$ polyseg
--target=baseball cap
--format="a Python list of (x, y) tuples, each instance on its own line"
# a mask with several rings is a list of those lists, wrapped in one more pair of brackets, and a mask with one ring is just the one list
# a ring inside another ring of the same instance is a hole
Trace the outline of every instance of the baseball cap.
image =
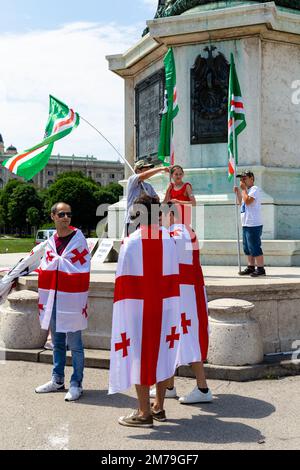
[(245, 177), (251, 177), (255, 178), (254, 177), (253, 171), (252, 173), (250, 170), (246, 170), (237, 175), (238, 178)]
[(149, 168), (149, 169), (154, 167), (154, 165), (144, 160), (140, 160), (136, 162), (134, 166), (134, 170), (145, 168)]

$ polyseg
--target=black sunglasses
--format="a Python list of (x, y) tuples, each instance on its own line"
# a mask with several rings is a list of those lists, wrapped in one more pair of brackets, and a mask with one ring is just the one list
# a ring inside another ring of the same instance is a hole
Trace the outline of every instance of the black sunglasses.
[(57, 216), (60, 218), (64, 218), (66, 216), (69, 218), (73, 217), (72, 216), (72, 212), (62, 212), (64, 211), (57, 213)]

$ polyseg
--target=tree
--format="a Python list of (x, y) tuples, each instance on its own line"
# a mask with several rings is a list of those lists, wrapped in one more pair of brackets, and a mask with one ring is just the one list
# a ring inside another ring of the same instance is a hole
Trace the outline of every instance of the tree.
[(121, 198), (123, 195), (123, 188), (120, 184), (116, 183), (111, 183), (105, 187), (105, 191), (106, 190), (113, 194), (116, 200), (114, 201), (116, 202), (120, 200), (120, 196)]
[(4, 219), (5, 225), (8, 230), (12, 227), (9, 227), (10, 223), (9, 224), (8, 207), (9, 201), (11, 200), (13, 191), (18, 187), (22, 186), (24, 183), (18, 180), (14, 179), (11, 180), (10, 179), (1, 192), (1, 196), (0, 203), (2, 205), (4, 212)]
[(4, 226), (5, 228), (5, 213), (4, 209), (2, 205), (0, 205), (0, 228), (1, 230)]
[(89, 181), (85, 179), (71, 176), (68, 177), (60, 178), (52, 185), (48, 188), (47, 207), (48, 212), (50, 215), (51, 206), (58, 202), (64, 202), (70, 205), (73, 213), (72, 224), (80, 228), (86, 229), (90, 234), (90, 230), (95, 227), (96, 221), (96, 214), (97, 202), (94, 194), (95, 192), (95, 186)]
[(37, 209), (40, 212), (42, 208), (42, 202), (39, 196), (35, 187), (31, 185), (22, 183), (24, 184), (16, 186), (12, 192), (11, 197), (8, 203), (8, 219), (11, 226), (17, 228), (20, 234), (25, 231), (26, 233), (28, 232), (27, 223), (27, 210), (32, 207)]
[(41, 220), (40, 211), (35, 207), (31, 207), (27, 209), (27, 219), (31, 227), (33, 227), (37, 228), (39, 225)]
[(83, 173), (82, 171), (67, 171), (69, 172), (65, 172), (58, 175), (57, 176), (55, 181), (56, 181), (63, 178), (69, 177), (76, 178), (87, 179), (87, 178)]

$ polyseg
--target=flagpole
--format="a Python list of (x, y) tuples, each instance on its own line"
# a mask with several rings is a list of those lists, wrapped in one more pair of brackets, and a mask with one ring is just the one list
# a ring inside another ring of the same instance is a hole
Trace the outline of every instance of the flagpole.
[[(240, 239), (239, 218), (239, 212), (238, 197), (236, 192), (235, 194), (235, 206), (236, 222), (237, 244), (238, 261), (239, 273), (241, 273), (241, 262), (240, 243)], [(232, 119), (233, 131), (233, 150), (234, 156), (233, 154), (234, 160), (234, 186), (237, 186), (237, 172), (236, 143), (235, 122), (235, 118), (233, 115)]]
[(87, 120), (80, 115), (80, 118), (96, 131), (115, 151), (119, 156), (122, 160), (130, 169), (133, 174), (135, 173), (134, 169), (133, 168), (127, 160), (116, 148), (100, 131)]

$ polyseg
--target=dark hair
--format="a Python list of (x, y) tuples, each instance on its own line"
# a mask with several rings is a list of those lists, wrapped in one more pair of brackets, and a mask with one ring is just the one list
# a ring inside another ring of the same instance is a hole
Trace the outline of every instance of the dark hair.
[(58, 202), (54, 204), (51, 208), (51, 214), (55, 215), (57, 213), (57, 209), (60, 204), (64, 204), (69, 206), (70, 208), (71, 209), (72, 209), (70, 205), (71, 204), (66, 203), (61, 201), (62, 202)]
[(173, 216), (178, 217), (178, 209), (175, 204), (171, 202), (166, 202), (168, 203), (161, 203), (160, 206), (160, 215), (165, 214), (163, 215), (167, 215), (169, 213), (171, 213)]
[(159, 206), (159, 202), (154, 198), (147, 195), (143, 195), (135, 199), (134, 203), (130, 211), (130, 219), (133, 221), (137, 219), (138, 218), (142, 218), (142, 221), (148, 225), (150, 225), (154, 222), (152, 219), (153, 209), (153, 205), (158, 206)]
[(180, 169), (184, 174), (184, 172), (183, 168), (179, 165), (175, 165), (171, 168), (170, 173), (172, 176), (173, 174), (174, 173), (176, 169)]

